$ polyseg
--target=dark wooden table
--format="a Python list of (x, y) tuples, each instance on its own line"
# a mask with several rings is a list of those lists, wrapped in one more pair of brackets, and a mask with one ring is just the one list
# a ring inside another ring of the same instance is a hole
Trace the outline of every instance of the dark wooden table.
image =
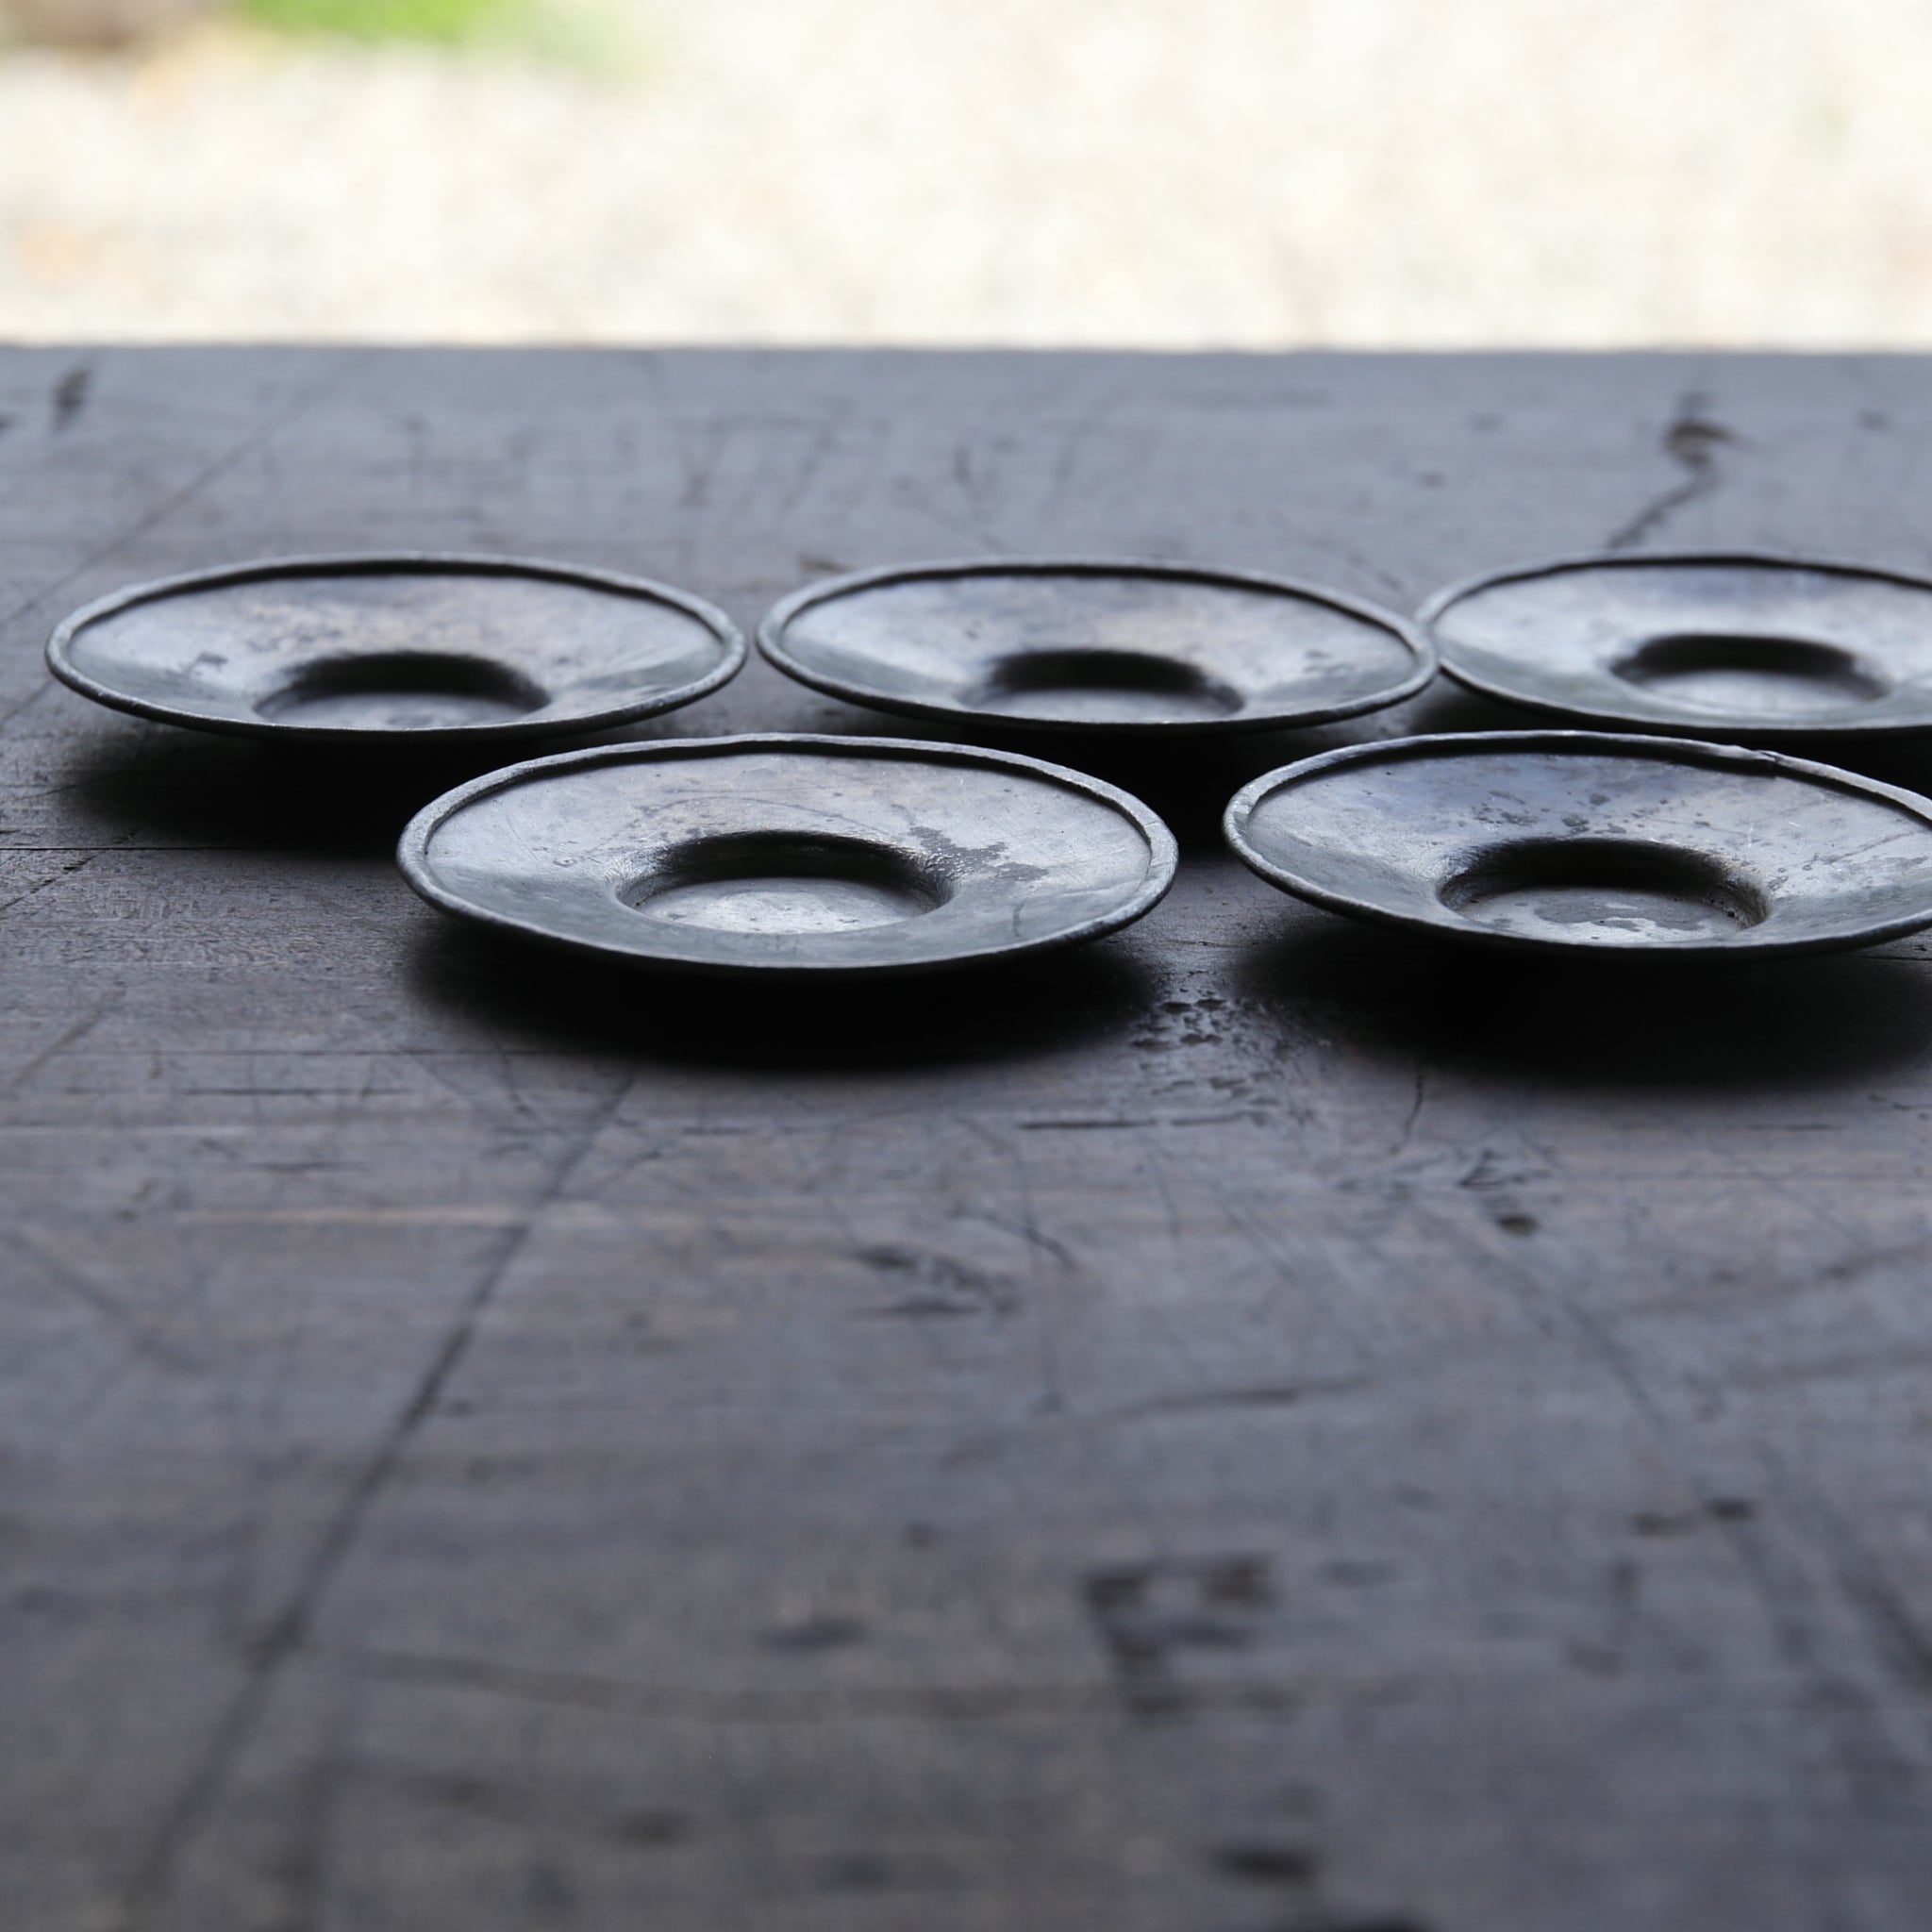
[[(413, 899), (388, 862), (399, 824), (451, 775), (308, 763), (101, 713), (44, 680), (38, 648), (65, 609), (123, 581), (265, 553), (396, 546), (520, 551), (646, 572), (722, 601), (747, 625), (780, 591), (834, 568), (993, 551), (1145, 553), (1298, 575), (1403, 607), (1451, 575), (1566, 549), (1749, 544), (1932, 567), (1932, 363), (1874, 359), (208, 352), (0, 355), (4, 1298), (0, 1298), (0, 1927), (39, 1932), (1925, 1932), (1932, 1895), (1932, 943), (1734, 974), (1590, 974), (1465, 959), (1292, 907), (1221, 856), (1214, 821), (1238, 780), (1347, 731), (1089, 763), (1166, 811), (1186, 847), (1176, 891), (1134, 931), (1034, 969), (809, 999), (574, 970), (456, 928)], [(645, 732), (892, 727), (753, 668), (729, 691)], [(1441, 691), (1354, 734), (1506, 719)]]

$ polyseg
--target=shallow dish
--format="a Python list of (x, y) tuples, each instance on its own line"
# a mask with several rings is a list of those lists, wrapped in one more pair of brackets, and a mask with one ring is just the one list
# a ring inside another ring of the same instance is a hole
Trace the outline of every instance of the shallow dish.
[(725, 683), (745, 661), (745, 641), (726, 617), (699, 599), (645, 580), (525, 559), (407, 553), (263, 561), (178, 576), (120, 591), (78, 610), (57, 628), (46, 649), (50, 671), (65, 684), (106, 706), (166, 723), (232, 734), (341, 743), (510, 741), (611, 727), (689, 703)]
[(1744, 555), (1590, 557), (1497, 574), (1450, 588), (1430, 601), (1419, 617), (1452, 678), (1481, 693), (1591, 723), (1757, 742), (1932, 731), (1932, 583), (1880, 570)]
[(1341, 913), (1430, 932), (1523, 947), (1753, 954), (1807, 952), (1866, 944), (1932, 924), (1932, 803), (1896, 788), (1775, 752), (1620, 735), (1552, 731), (1428, 736), (1345, 748), (1266, 774), (1235, 795), (1224, 821), (1228, 842), (1252, 869), (1283, 890)]
[(1106, 783), (1020, 755), (901, 741), (773, 734), (591, 750), (528, 761), (460, 786), (424, 808), (405, 830), (397, 857), (412, 886), (440, 908), (511, 931), (616, 958), (695, 969), (827, 977), (904, 973), (1028, 953), (1091, 938), (1124, 925), (1153, 908), (1173, 882), (1177, 852), (1166, 826), (1140, 802)]
[(1418, 692), (1435, 674), (1433, 650), (1403, 619), (1343, 597), (1282, 580), (1140, 561), (993, 559), (900, 567), (820, 581), (779, 603), (758, 627), (759, 650), (781, 671), (814, 689), (863, 705), (924, 718), (995, 720), (1004, 727), (1075, 732), (1223, 732), (1310, 724), (1388, 707)]

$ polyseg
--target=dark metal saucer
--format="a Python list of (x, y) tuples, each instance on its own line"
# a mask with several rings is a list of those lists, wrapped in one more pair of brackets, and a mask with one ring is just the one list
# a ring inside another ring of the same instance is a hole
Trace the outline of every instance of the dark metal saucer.
[(1226, 732), (1317, 724), (1388, 707), (1418, 692), (1435, 674), (1433, 649), (1401, 618), (1348, 598), (1285, 580), (1151, 562), (999, 558), (904, 566), (832, 578), (809, 586), (779, 603), (758, 626), (758, 648), (778, 669), (812, 688), (853, 702), (908, 715), (1066, 732)]
[(1347, 747), (1265, 774), (1234, 796), (1224, 820), (1228, 842), (1250, 868), (1285, 891), (1338, 912), (1413, 929), (1520, 947), (1714, 954), (1801, 953), (1873, 943), (1932, 924), (1932, 802), (1897, 788), (1775, 752), (1621, 735), (1548, 731), (1439, 735)]
[(1932, 731), (1932, 583), (1889, 571), (1773, 557), (1596, 555), (1511, 570), (1452, 586), (1430, 600), (1419, 617), (1453, 679), (1487, 695), (1595, 724), (1763, 743)]
[(1115, 931), (1152, 908), (1172, 883), (1177, 858), (1173, 835), (1145, 806), (1109, 784), (1021, 755), (893, 740), (772, 735), (635, 744), (533, 759), (456, 788), (423, 809), (404, 831), (397, 858), (411, 885), (440, 908), (501, 928), (620, 959), (709, 971), (829, 977), (907, 973), (1026, 954)]
[(724, 685), (745, 661), (746, 642), (725, 615), (693, 596), (641, 579), (514, 558), (397, 553), (267, 560), (165, 579), (110, 594), (68, 617), (50, 638), (46, 658), (54, 676), (98, 703), (162, 722), (230, 734), (361, 745), (523, 740), (608, 728), (682, 706)]

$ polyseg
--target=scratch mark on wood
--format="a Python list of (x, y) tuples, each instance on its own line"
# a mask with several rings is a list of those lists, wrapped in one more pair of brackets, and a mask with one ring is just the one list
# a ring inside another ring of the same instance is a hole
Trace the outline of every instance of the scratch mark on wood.
[(1892, 1680), (1923, 1696), (1932, 1694), (1932, 1632), (1921, 1623), (1911, 1604), (1849, 1523), (1814, 1494), (1807, 1494), (1800, 1506), (1830, 1552), (1834, 1579), (1842, 1595), (1859, 1613), (1887, 1661)]
[[(791, 1691), (709, 1690), (684, 1682), (625, 1680), (472, 1657), (374, 1648), (349, 1650), (310, 1644), (303, 1654), (340, 1659), (375, 1680), (439, 1686), (535, 1706), (639, 1714), (655, 1720), (674, 1716), (721, 1723), (823, 1722), (865, 1715), (916, 1722), (999, 1722), (1057, 1712), (1098, 1716), (1119, 1708), (1118, 1685), (1061, 1680), (958, 1685), (856, 1686)], [(1187, 1702), (1199, 1710), (1274, 1713), (1321, 1706), (1363, 1707), (1404, 1701), (1414, 1694), (1413, 1683), (1386, 1672), (1323, 1671), (1200, 1683), (1188, 1688)]]
[(366, 1521), (463, 1359), (505, 1278), (546, 1209), (566, 1188), (605, 1127), (615, 1118), (634, 1082), (615, 1083), (609, 1100), (565, 1148), (522, 1223), (509, 1230), (485, 1266), (437, 1350), (312, 1555), (287, 1607), (256, 1645), (247, 1676), (142, 1857), (125, 1893), (129, 1925), (148, 1924), (168, 1900), (180, 1861), (207, 1824), (239, 1757), (256, 1729), (282, 1669), (303, 1642), (316, 1613)]
[(65, 881), (92, 863), (112, 847), (108, 847), (88, 852), (33, 886), (0, 903), (0, 916), (32, 900), (50, 888)]
[(1068, 1270), (1077, 1270), (1078, 1262), (1073, 1250), (1058, 1239), (1043, 1232), (1031, 1219), (1018, 1220), (982, 1211), (974, 1217), (986, 1224), (1020, 1237)]
[(132, 1355), (172, 1371), (186, 1372), (196, 1364), (160, 1339), (120, 1301), (101, 1288), (64, 1257), (43, 1232), (29, 1224), (16, 1224), (13, 1231), (15, 1241), (40, 1263), (42, 1274), (98, 1316), (124, 1341)]
[(10, 1094), (19, 1089), (42, 1068), (91, 1034), (111, 1011), (121, 1004), (123, 994), (117, 988), (89, 1013), (65, 1030), (50, 1044), (35, 1054), (0, 1085), (0, 1094)]

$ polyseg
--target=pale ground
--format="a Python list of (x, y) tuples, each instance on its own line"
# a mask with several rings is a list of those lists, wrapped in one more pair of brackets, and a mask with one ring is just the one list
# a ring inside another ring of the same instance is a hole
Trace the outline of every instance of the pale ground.
[(0, 55), (0, 337), (984, 342), (1190, 345), (1709, 342), (1932, 344), (1932, 5), (1925, 0), (617, 0), (632, 7), (641, 52), (609, 71), (492, 56), (354, 50), (206, 30), (131, 58)]

